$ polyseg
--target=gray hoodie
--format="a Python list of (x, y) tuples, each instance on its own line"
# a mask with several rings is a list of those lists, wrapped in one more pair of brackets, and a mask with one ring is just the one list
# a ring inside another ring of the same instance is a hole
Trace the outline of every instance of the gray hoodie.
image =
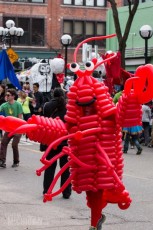
[(149, 122), (150, 124), (151, 116), (151, 110), (149, 106), (144, 104), (143, 106), (142, 104), (142, 122)]

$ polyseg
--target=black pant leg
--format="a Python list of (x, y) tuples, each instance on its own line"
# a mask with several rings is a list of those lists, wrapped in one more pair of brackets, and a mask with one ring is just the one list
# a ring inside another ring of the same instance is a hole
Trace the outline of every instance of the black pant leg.
[[(45, 170), (44, 174), (43, 189), (44, 189), (43, 193), (46, 193), (50, 186), (54, 178), (56, 168), (57, 164), (57, 161), (55, 161), (52, 165)], [(51, 151), (47, 157), (47, 160), (49, 160), (53, 158), (56, 154), (56, 150), (51, 150)]]
[[(56, 168), (57, 164), (57, 161), (53, 163), (50, 167), (45, 170), (44, 175), (43, 187), (44, 189), (43, 193), (46, 193), (50, 186), (50, 185), (52, 182), (54, 178)], [(59, 145), (56, 150), (51, 150), (51, 151), (47, 157), (47, 160), (49, 160), (53, 158), (53, 157), (61, 152), (63, 147), (64, 147), (63, 145)], [(61, 176), (61, 187), (69, 177), (70, 173), (69, 174), (69, 169), (67, 169)], [(59, 159), (60, 167), (61, 168), (68, 162), (67, 157), (69, 156), (65, 155)], [(69, 196), (71, 195), (71, 184), (69, 184), (65, 190), (64, 189), (63, 194), (65, 194)]]
[[(65, 170), (61, 176), (61, 186), (66, 182), (70, 175), (69, 168)], [(67, 157), (68, 158), (67, 154), (66, 156), (65, 154), (62, 158), (61, 156), (60, 163), (60, 168), (62, 168), (68, 161)], [(71, 194), (71, 184), (69, 184), (65, 189), (63, 192), (64, 195), (70, 196)]]

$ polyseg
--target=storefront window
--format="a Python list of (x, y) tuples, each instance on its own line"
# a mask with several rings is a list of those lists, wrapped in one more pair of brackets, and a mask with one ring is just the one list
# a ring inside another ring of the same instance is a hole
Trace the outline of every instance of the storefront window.
[(5, 24), (6, 21), (10, 19), (11, 19), (15, 22), (15, 26), (17, 27), (21, 27), (24, 31), (24, 35), (23, 36), (19, 38), (16, 36), (14, 36), (12, 40), (12, 44), (21, 45), (39, 46), (43, 46), (45, 45), (44, 36), (44, 19), (32, 18), (12, 18), (4, 17), (3, 20), (3, 26), (6, 27)]

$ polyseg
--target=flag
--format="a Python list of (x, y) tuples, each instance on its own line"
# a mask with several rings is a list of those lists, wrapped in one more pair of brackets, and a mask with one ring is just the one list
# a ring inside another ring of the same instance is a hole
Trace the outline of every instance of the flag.
[(0, 80), (4, 80), (4, 79), (8, 78), (11, 83), (17, 88), (21, 90), (22, 88), (18, 80), (14, 71), (13, 65), (12, 65), (8, 56), (5, 49), (4, 48), (0, 54)]

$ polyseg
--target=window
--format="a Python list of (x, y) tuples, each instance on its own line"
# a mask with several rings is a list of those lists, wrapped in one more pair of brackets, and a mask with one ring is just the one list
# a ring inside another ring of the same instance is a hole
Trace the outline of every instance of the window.
[(66, 5), (82, 6), (85, 6), (94, 7), (92, 6), (97, 7), (102, 7), (106, 6), (106, 0), (63, 0), (63, 4)]
[(63, 4), (72, 5), (72, 0), (64, 0)]
[(105, 6), (106, 5), (105, 0), (97, 0), (97, 6)]
[[(123, 2), (124, 6), (128, 6), (129, 5), (128, 0), (124, 0)], [(142, 3), (151, 1), (153, 0), (139, 0), (139, 3)], [(134, 2), (134, 0), (132, 0), (132, 5)]]
[(32, 32), (33, 30), (32, 35), (32, 43), (33, 45), (36, 44), (40, 46), (44, 46), (44, 20), (40, 19), (32, 19)]
[(86, 6), (94, 6), (94, 0), (86, 0)]
[(43, 46), (45, 45), (44, 38), (44, 19), (32, 18), (12, 18), (4, 17), (3, 20), (3, 26), (6, 27), (5, 24), (7, 20), (11, 19), (15, 22), (15, 26), (17, 27), (21, 27), (24, 31), (24, 35), (22, 37), (18, 37), (16, 36), (12, 37), (12, 44), (18, 45), (21, 44), (19, 45), (39, 46)]
[(82, 7), (83, 3), (83, 0), (75, 0), (74, 4), (75, 2), (75, 5), (81, 5)]
[(3, 0), (3, 2), (23, 2), (36, 3), (45, 3), (45, 0)]
[(74, 38), (74, 42), (75, 46), (77, 45), (77, 41), (82, 41), (83, 40), (84, 26), (82, 22), (80, 21), (76, 21), (73, 25), (74, 29), (73, 27), (73, 36), (72, 41)]
[[(106, 23), (104, 22), (86, 21), (78, 21), (68, 20), (64, 20), (63, 25), (63, 33), (66, 34), (70, 34), (72, 37), (72, 46), (77, 46), (77, 44), (87, 38), (97, 36), (101, 36), (106, 34)], [(96, 41), (94, 41), (93, 40), (92, 45), (97, 45), (103, 47), (105, 47), (105, 40), (100, 40)]]
[(46, 1), (42, 0), (33, 0), (30, 2), (35, 3), (44, 3)]

